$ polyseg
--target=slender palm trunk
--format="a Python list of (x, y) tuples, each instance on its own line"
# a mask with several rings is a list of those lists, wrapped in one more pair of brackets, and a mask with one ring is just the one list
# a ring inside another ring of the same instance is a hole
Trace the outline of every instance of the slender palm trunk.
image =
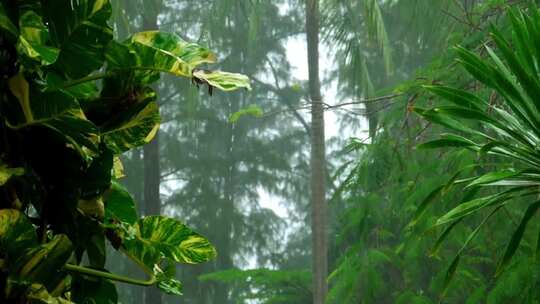
[(326, 224), (327, 208), (325, 198), (325, 170), (326, 166), (325, 153), (324, 112), (320, 87), (319, 68), (319, 5), (318, 0), (306, 0), (306, 25), (308, 52), (309, 76), (309, 94), (311, 102), (311, 195), (312, 221), (312, 250), (313, 258), (312, 262), (313, 278), (313, 304), (323, 304), (325, 300), (327, 292), (327, 285), (326, 281), (327, 273), (327, 245)]

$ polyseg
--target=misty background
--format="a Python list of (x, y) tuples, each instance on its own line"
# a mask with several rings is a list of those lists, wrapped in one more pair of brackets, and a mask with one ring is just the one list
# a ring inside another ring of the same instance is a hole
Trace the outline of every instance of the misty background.
[[(182, 297), (155, 298), (156, 294), (142, 288), (119, 284), (120, 302), (125, 303), (186, 303), (201, 304), (256, 303), (312, 303), (311, 270), (312, 262), (310, 196), (310, 117), (308, 90), (308, 68), (304, 1), (286, 0), (114, 0), (114, 30), (122, 40), (139, 31), (158, 29), (176, 33), (186, 40), (196, 42), (217, 52), (221, 69), (246, 74), (251, 78), (253, 90), (224, 94), (166, 76), (157, 84), (162, 121), (158, 140), (152, 143), (154, 151), (139, 149), (122, 158), (127, 176), (123, 182), (139, 203), (140, 215), (159, 212), (179, 219), (209, 239), (219, 252), (216, 260), (200, 265), (178, 267), (179, 278), (184, 284)], [(446, 72), (452, 57), (447, 51), (450, 46), (463, 41), (480, 41), (474, 35), (478, 30), (463, 23), (460, 17), (484, 4), (480, 12), (487, 15), (496, 11), (488, 1), (377, 0), (380, 10), (374, 10), (385, 23), (373, 25), (361, 0), (327, 0), (320, 3), (321, 17), (320, 75), (325, 106), (328, 261), (329, 267), (329, 303), (398, 303), (432, 303), (421, 299), (438, 298), (428, 290), (441, 279), (445, 261), (429, 259), (426, 253), (434, 238), (420, 239), (403, 230), (417, 203), (454, 164), (440, 159), (440, 155), (415, 154), (414, 146), (426, 137), (425, 126), (408, 109), (415, 92), (406, 90), (417, 82), (435, 79)], [(115, 272), (144, 277), (111, 250), (108, 269)], [(230, 120), (235, 113), (254, 106), (263, 110), (262, 116), (249, 114)], [(149, 194), (151, 184), (159, 184), (158, 200)], [(461, 280), (462, 288), (474, 288), (465, 280)]]

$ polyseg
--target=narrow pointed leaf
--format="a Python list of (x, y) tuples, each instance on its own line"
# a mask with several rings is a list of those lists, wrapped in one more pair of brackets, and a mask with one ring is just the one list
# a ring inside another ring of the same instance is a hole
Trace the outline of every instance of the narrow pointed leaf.
[(521, 220), (518, 227), (514, 233), (506, 249), (505, 253), (498, 266), (496, 272), (496, 276), (500, 275), (504, 271), (514, 255), (517, 250), (522, 239), (528, 224), (531, 219), (536, 213), (540, 207), (540, 201), (537, 201), (528, 207)]

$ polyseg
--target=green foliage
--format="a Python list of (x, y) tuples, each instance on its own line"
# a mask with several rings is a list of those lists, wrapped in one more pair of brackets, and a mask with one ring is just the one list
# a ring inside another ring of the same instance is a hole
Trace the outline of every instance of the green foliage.
[[(204, 237), (194, 232), (178, 220), (161, 216), (149, 216), (138, 219), (134, 200), (118, 181), (123, 175), (119, 155), (150, 142), (159, 128), (160, 117), (156, 94), (150, 86), (164, 72), (226, 91), (250, 87), (248, 78), (239, 74), (199, 69), (200, 64), (215, 62), (215, 55), (207, 49), (196, 44), (186, 42), (174, 34), (159, 32), (144, 32), (136, 34), (124, 42), (114, 41), (111, 27), (107, 24), (113, 10), (108, 0), (60, 1), (35, 1), (0, 3), (0, 60), (2, 64), (0, 82), (0, 266), (0, 302), (65, 303), (116, 303), (118, 298), (113, 281), (148, 286), (154, 285), (167, 293), (181, 294), (182, 285), (175, 277), (175, 264), (198, 264), (215, 258), (216, 250)], [(135, 262), (149, 276), (145, 281), (110, 273), (104, 269), (106, 257), (105, 244), (108, 240), (116, 249)]]
[[(462, 181), (455, 181), (454, 184), (466, 184), (465, 189), (487, 190), (495, 188), (495, 193), (466, 201), (462, 201), (454, 208), (438, 219), (435, 225), (452, 224), (472, 215), (485, 208), (492, 210), (470, 235), (450, 266), (447, 276), (447, 284), (454, 275), (463, 250), (477, 233), (480, 226), (488, 220), (493, 214), (502, 210), (510, 203), (526, 197), (529, 204), (516, 229), (497, 268), (496, 276), (508, 267), (522, 240), (528, 224), (540, 206), (533, 198), (539, 195), (540, 156), (536, 147), (540, 134), (538, 127), (540, 123), (538, 100), (540, 86), (537, 81), (540, 71), (535, 63), (540, 59), (540, 53), (535, 42), (540, 39), (540, 14), (537, 9), (525, 10), (512, 9), (508, 12), (512, 30), (512, 41), (507, 40), (497, 28), (493, 26), (491, 35), (500, 53), (485, 45), (487, 58), (482, 58), (473, 52), (461, 47), (456, 48), (460, 63), (476, 80), (492, 91), (490, 100), (485, 99), (483, 94), (473, 94), (463, 90), (445, 87), (431, 86), (425, 87), (437, 96), (451, 102), (451, 106), (440, 106), (427, 110), (416, 108), (417, 112), (429, 121), (439, 124), (458, 132), (463, 135), (450, 134), (444, 136), (444, 141), (440, 140), (424, 144), (423, 147), (461, 146), (476, 152), (485, 157), (492, 155), (507, 162), (507, 167), (503, 169), (486, 168), (487, 173)], [(463, 122), (468, 120), (475, 123), (471, 125)]]
[(311, 272), (306, 270), (272, 270), (260, 268), (262, 269), (244, 270), (233, 269), (202, 275), (199, 279), (204, 282), (208, 281), (228, 283), (230, 285), (240, 285), (245, 292), (239, 295), (237, 299), (238, 303), (248, 300), (255, 300), (270, 304), (289, 303), (311, 303), (312, 299), (311, 282)]

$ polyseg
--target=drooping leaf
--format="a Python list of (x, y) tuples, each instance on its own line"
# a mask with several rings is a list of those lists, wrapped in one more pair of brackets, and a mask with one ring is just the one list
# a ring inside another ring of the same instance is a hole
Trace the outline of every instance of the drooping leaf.
[(106, 56), (109, 68), (112, 71), (125, 70), (129, 69), (134, 70), (135, 74), (134, 81), (145, 84), (151, 83), (160, 72), (169, 73), (178, 76), (191, 78), (194, 68), (203, 63), (211, 63), (215, 62), (215, 55), (205, 48), (192, 43), (188, 43), (175, 34), (156, 31), (148, 31), (135, 34), (123, 44), (113, 43), (108, 47)]
[(196, 70), (193, 73), (193, 77), (211, 86), (219, 89), (225, 91), (231, 91), (243, 88), (251, 90), (250, 82), (248, 77), (242, 74), (224, 72), (220, 71)]
[[(219, 71), (209, 71), (196, 68), (203, 63), (213, 63), (216, 59), (215, 55), (207, 49), (196, 44), (186, 42), (175, 34), (156, 31), (148, 31), (135, 34), (124, 44), (112, 43), (107, 50), (107, 61), (109, 65), (109, 70), (113, 73), (120, 73), (125, 78), (131, 78), (135, 83), (148, 84), (156, 80), (161, 72), (189, 78), (194, 78), (198, 81), (225, 91), (230, 91), (242, 88), (251, 89), (248, 78), (244, 75)], [(122, 79), (116, 79), (117, 85), (124, 86)], [(134, 72), (125, 72), (131, 70)]]
[(507, 246), (505, 253), (498, 266), (496, 272), (496, 276), (500, 275), (506, 268), (509, 263), (516, 252), (522, 239), (528, 224), (531, 219), (536, 213), (540, 207), (540, 201), (537, 201), (529, 205), (520, 222), (518, 227), (512, 236), (510, 241)]
[(444, 297), (453, 278), (455, 274), (460, 261), (462, 255), (465, 250), (469, 244), (476, 236), (485, 223), (496, 213), (500, 210), (502, 206), (498, 206), (493, 209), (478, 225), (469, 235), (458, 252), (448, 268), (445, 279), (442, 292), (442, 296)]
[(363, 13), (366, 20), (366, 24), (368, 32), (372, 39), (378, 43), (383, 55), (384, 62), (387, 74), (392, 74), (393, 67), (390, 42), (388, 35), (379, 3), (375, 0), (367, 0), (363, 2)]

